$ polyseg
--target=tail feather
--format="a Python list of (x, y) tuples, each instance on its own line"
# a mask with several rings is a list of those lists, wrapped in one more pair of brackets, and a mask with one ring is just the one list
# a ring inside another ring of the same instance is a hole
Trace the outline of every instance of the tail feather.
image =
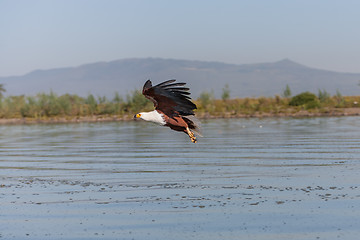
[(193, 115), (189, 115), (185, 117), (183, 115), (183, 118), (186, 122), (191, 130), (197, 134), (198, 136), (203, 137), (202, 133), (201, 132), (201, 124), (199, 120), (194, 116)]

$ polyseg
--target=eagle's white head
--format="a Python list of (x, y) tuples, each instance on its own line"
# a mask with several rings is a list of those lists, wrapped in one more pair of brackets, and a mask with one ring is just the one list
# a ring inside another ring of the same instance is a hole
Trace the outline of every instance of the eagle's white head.
[(166, 123), (164, 119), (163, 114), (161, 114), (156, 110), (149, 112), (141, 112), (135, 115), (134, 114), (134, 119), (138, 119), (139, 118), (143, 120), (153, 122), (161, 125), (165, 125)]

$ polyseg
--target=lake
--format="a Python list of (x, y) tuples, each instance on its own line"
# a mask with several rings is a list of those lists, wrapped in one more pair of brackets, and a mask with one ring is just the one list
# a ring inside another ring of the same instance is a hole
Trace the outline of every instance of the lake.
[(360, 117), (333, 117), (324, 118), (223, 119), (202, 121), (203, 137), (194, 145), (186, 135), (166, 128), (143, 122), (83, 123), (71, 124), (0, 125), (0, 239), (167, 239), (211, 239), (357, 239), (360, 233)]

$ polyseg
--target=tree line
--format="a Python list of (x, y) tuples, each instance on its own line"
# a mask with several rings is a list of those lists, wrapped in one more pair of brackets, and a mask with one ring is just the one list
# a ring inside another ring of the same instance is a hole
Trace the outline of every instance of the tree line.
[(289, 86), (287, 84), (281, 95), (277, 95), (273, 97), (243, 98), (230, 98), (230, 89), (226, 84), (220, 99), (215, 99), (213, 92), (203, 92), (196, 101), (198, 106), (198, 113), (203, 114), (209, 114), (213, 116), (217, 116), (232, 115), (236, 116), (241, 115), (252, 115), (258, 113), (283, 114), (295, 113), (304, 110), (311, 112), (325, 113), (331, 109), (342, 108), (360, 107), (360, 96), (344, 96), (338, 91), (333, 96), (325, 90), (320, 90), (319, 88), (317, 95), (308, 91), (292, 96), (292, 92)]
[(0, 97), (0, 118), (35, 118), (64, 117), (68, 116), (73, 117), (82, 116), (105, 115), (121, 115), (133, 113), (145, 109), (152, 109), (153, 104), (142, 95), (140, 91), (135, 91), (127, 95), (125, 99), (116, 92), (112, 98), (108, 98), (104, 96), (100, 97), (96, 97), (92, 94), (90, 94), (86, 97), (82, 97), (75, 94), (67, 94), (59, 95), (53, 92), (47, 93), (40, 93), (34, 96), (27, 96), (23, 95), (17, 96)]
[[(131, 116), (135, 113), (141, 111), (149, 111), (153, 109), (153, 105), (151, 101), (147, 100), (140, 91), (133, 91), (124, 98), (117, 93), (111, 98), (103, 96), (98, 98), (92, 94), (82, 97), (75, 94), (67, 94), (59, 95), (53, 92), (47, 93), (40, 93), (34, 96), (24, 96), (26, 95), (4, 97), (5, 88), (0, 83), (0, 118), (30, 118), (39, 119), (59, 117), (76, 117), (100, 115), (113, 115), (122, 116), (127, 115)], [(325, 111), (330, 108), (359, 107), (360, 97), (343, 97), (339, 91), (333, 97), (326, 90), (319, 90), (317, 95), (309, 92), (304, 92), (292, 97), (289, 85), (284, 89), (282, 94), (272, 97), (244, 98), (230, 98), (230, 88), (226, 84), (220, 99), (215, 99), (213, 92), (202, 92), (198, 98), (194, 101), (198, 108), (196, 112), (202, 115), (220, 116), (229, 115), (247, 115), (257, 113), (270, 113), (274, 114), (294, 112), (302, 110), (313, 111)]]

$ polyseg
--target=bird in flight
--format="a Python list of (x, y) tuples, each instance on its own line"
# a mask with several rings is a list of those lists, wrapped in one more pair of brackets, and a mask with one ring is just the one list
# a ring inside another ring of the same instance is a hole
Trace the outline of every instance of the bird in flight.
[(148, 112), (140, 112), (133, 117), (136, 119), (141, 119), (159, 124), (163, 126), (167, 126), (174, 130), (183, 132), (189, 136), (191, 142), (196, 143), (197, 141), (194, 131), (197, 135), (202, 136), (199, 132), (200, 128), (199, 121), (195, 118), (193, 109), (197, 109), (196, 105), (191, 101), (189, 89), (190, 88), (184, 87), (186, 83), (174, 82), (177, 80), (172, 79), (153, 86), (151, 81), (147, 80), (143, 87), (142, 94), (154, 103), (155, 110)]

